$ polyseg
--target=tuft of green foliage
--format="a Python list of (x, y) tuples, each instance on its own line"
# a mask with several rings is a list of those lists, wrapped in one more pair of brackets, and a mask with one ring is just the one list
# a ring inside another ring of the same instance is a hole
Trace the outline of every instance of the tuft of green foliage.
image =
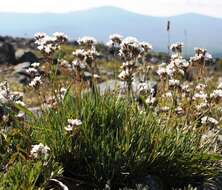
[[(111, 189), (123, 188), (127, 185), (137, 184), (137, 180), (145, 177), (148, 175), (157, 176), (165, 187), (182, 187), (189, 184), (195, 185), (211, 178), (218, 174), (220, 157), (218, 155), (209, 153), (209, 146), (200, 147), (201, 131), (196, 130), (185, 130), (184, 121), (178, 119), (177, 122), (165, 122), (148, 108), (145, 112), (140, 112), (137, 105), (130, 98), (107, 94), (102, 96), (98, 94), (87, 93), (76, 97), (67, 96), (64, 102), (59, 106), (57, 110), (51, 110), (43, 113), (42, 116), (33, 122), (33, 132), (32, 137), (36, 142), (46, 144), (50, 146), (52, 157), (63, 165), (65, 173), (68, 177), (78, 178), (85, 181), (97, 189), (103, 189), (108, 182), (110, 185)], [(78, 118), (84, 123), (80, 126), (75, 128), (71, 133), (67, 133), (64, 129), (67, 125), (67, 120)]]
[(26, 161), (20, 161), (16, 162), (8, 168), (6, 173), (0, 173), (1, 180), (0, 181), (0, 189), (3, 190), (7, 189), (10, 190), (32, 190), (37, 189), (39, 190), (44, 189), (44, 186), (48, 179), (49, 179), (55, 175), (60, 175), (62, 172), (62, 170), (58, 163), (50, 163), (44, 164), (40, 161), (35, 161), (30, 160)]

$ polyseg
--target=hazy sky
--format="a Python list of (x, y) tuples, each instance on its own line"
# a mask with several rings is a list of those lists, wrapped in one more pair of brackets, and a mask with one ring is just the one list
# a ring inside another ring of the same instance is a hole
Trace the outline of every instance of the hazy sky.
[(222, 17), (222, 0), (0, 0), (0, 12), (4, 11), (5, 12), (63, 12), (79, 10), (108, 5), (115, 6), (123, 8), (139, 13), (148, 15), (161, 16), (166, 16), (184, 13), (191, 12), (199, 13), (218, 17)]

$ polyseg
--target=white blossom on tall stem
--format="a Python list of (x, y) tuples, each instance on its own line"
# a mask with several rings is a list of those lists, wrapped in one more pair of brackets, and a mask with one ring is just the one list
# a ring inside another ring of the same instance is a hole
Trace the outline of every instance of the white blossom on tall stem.
[(97, 44), (97, 41), (94, 37), (86, 36), (84, 37), (83, 37), (78, 40), (79, 44), (85, 46), (90, 49)]
[(96, 58), (97, 58), (99, 54), (96, 50), (96, 46), (97, 42), (95, 38), (93, 37), (85, 36), (87, 37), (80, 38), (78, 41), (81, 46), (81, 49), (78, 49), (73, 52), (74, 57), (75, 57), (73, 61), (72, 62), (72, 66), (76, 72), (76, 76), (80, 81), (83, 74), (82, 71), (88, 71), (90, 74), (90, 87), (93, 88), (94, 84), (93, 80), (99, 77), (92, 77), (95, 75), (96, 69)]
[(51, 36), (49, 36), (44, 33), (36, 33), (35, 36), (35, 44), (37, 44), (37, 49), (38, 49), (45, 54), (50, 55), (51, 55), (55, 52), (54, 51), (60, 48), (60, 45), (68, 40), (68, 38), (64, 33), (56, 32)]
[(68, 125), (69, 126), (65, 127), (65, 129), (67, 132), (71, 132), (73, 129), (74, 128), (78, 126), (82, 125), (82, 121), (78, 119), (68, 119)]
[(123, 39), (120, 45), (120, 47), (119, 54), (124, 61), (121, 67), (122, 70), (120, 74), (119, 75), (120, 80), (125, 81), (127, 85), (128, 89), (128, 92), (131, 91), (132, 85), (137, 66), (138, 59), (142, 56), (144, 52), (151, 48), (151, 45), (147, 43), (144, 42), (140, 43), (136, 38), (132, 37), (128, 37), (124, 39)]
[(210, 125), (218, 125), (219, 123), (215, 118), (207, 116), (205, 116), (201, 118), (201, 123), (205, 125), (209, 124)]
[(111, 48), (120, 48), (120, 45), (122, 41), (123, 36), (118, 34), (113, 34), (109, 36), (109, 40), (110, 39), (107, 43), (106, 45)]
[(49, 155), (50, 148), (46, 145), (43, 145), (41, 142), (40, 144), (34, 145), (32, 145), (32, 150), (31, 148), (30, 155), (31, 157), (36, 159), (39, 158), (47, 159)]

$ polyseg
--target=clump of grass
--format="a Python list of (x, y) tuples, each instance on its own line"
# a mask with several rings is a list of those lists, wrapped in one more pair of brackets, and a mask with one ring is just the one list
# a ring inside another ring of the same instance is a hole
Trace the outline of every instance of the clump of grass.
[[(65, 174), (72, 177), (82, 179), (98, 189), (103, 189), (108, 182), (113, 190), (114, 189), (136, 184), (136, 181), (149, 175), (157, 176), (166, 187), (179, 187), (190, 184), (196, 184), (215, 176), (219, 168), (219, 156), (208, 153), (209, 149), (208, 146), (200, 147), (201, 132), (193, 130), (185, 130), (181, 125), (182, 121), (171, 125), (165, 123), (161, 124), (160, 118), (150, 111), (139, 113), (136, 104), (125, 98), (120, 98), (109, 94), (102, 96), (89, 93), (78, 97), (68, 97), (56, 112), (51, 110), (45, 113), (33, 123), (33, 137), (37, 142), (41, 142), (50, 146), (54, 158), (64, 166)], [(74, 128), (71, 134), (66, 132), (64, 129), (67, 125), (68, 118), (78, 118), (83, 122), (81, 126)]]
[(58, 163), (52, 163), (44, 166), (41, 161), (35, 161), (29, 160), (27, 161), (18, 161), (9, 167), (7, 173), (3, 174), (4, 173), (0, 173), (1, 180), (0, 181), (0, 189), (2, 190), (6, 189), (15, 190), (25, 190), (23, 189), (30, 190), (35, 190), (33, 189), (43, 190), (46, 182), (49, 178), (53, 177), (55, 174), (57, 175), (61, 174), (62, 170)]

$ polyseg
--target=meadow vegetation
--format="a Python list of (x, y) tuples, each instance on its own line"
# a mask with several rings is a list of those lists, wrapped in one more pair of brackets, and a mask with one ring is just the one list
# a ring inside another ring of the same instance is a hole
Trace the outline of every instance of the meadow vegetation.
[[(42, 56), (42, 63), (32, 63), (27, 70), (33, 77), (29, 85), (23, 87), (23, 93), (12, 91), (6, 81), (0, 82), (0, 178), (0, 189), (16, 190), (53, 189), (119, 189), (167, 190), (222, 189), (221, 172), (221, 158), (222, 148), (221, 129), (222, 109), (221, 105), (222, 91), (222, 79), (218, 77), (209, 75), (206, 65), (212, 58), (206, 49), (199, 48), (195, 49), (195, 55), (189, 60), (183, 59), (182, 54), (183, 43), (172, 44), (171, 49), (172, 54), (169, 62), (158, 65), (153, 65), (146, 61), (146, 57), (152, 49), (151, 44), (144, 42), (139, 42), (136, 38), (130, 37), (124, 38), (118, 34), (111, 35), (106, 48), (111, 51), (116, 58), (115, 60), (97, 61), (98, 56), (102, 56), (103, 49), (96, 45), (98, 41), (91, 37), (84, 37), (78, 40), (79, 44), (72, 48), (63, 44), (68, 38), (62, 33), (55, 33), (52, 37), (41, 32), (35, 35), (36, 45)], [(114, 78), (121, 81), (119, 87), (100, 94), (98, 84), (111, 78), (101, 74), (101, 68), (114, 71)], [(36, 113), (30, 110), (27, 104), (41, 107)], [(149, 81), (154, 81), (151, 86)]]

